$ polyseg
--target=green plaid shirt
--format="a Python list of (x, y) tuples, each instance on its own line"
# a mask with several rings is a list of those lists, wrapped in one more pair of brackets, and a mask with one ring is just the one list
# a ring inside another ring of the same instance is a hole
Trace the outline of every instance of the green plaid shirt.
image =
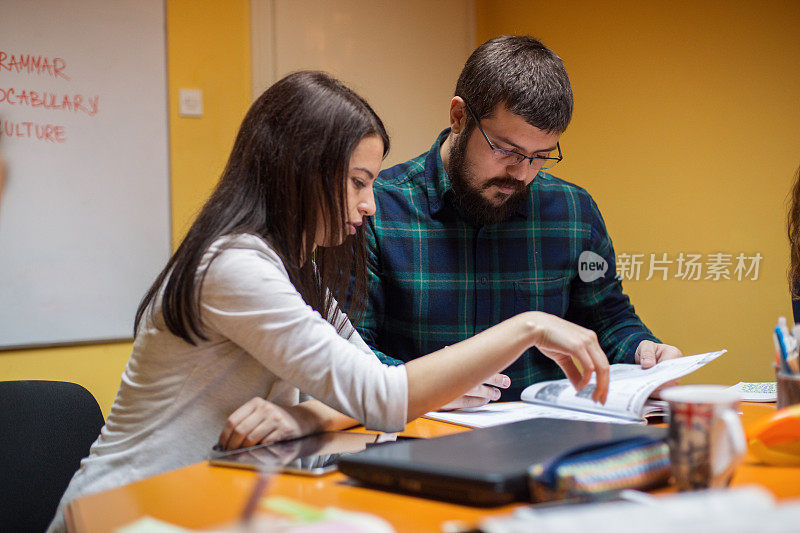
[[(427, 153), (383, 171), (375, 182), (376, 214), (364, 223), (368, 250), (369, 296), (366, 312), (357, 330), (385, 364), (399, 364), (465, 339), (525, 310), (541, 310), (593, 329), (611, 362), (633, 362), (636, 348), (643, 339), (659, 342), (638, 318), (616, 275), (613, 247), (596, 204), (585, 190), (541, 171), (533, 181), (528, 200), (510, 220), (476, 229), (462, 218), (451, 201), (452, 189), (440, 157), (440, 147), (450, 130), (444, 130)], [(513, 385), (503, 393), (503, 400), (518, 400), (522, 389), (535, 382), (564, 377), (559, 367), (535, 348), (528, 351), (503, 372), (510, 376)], [(609, 268), (598, 280), (583, 282), (578, 275), (578, 257), (587, 250), (604, 258)]]

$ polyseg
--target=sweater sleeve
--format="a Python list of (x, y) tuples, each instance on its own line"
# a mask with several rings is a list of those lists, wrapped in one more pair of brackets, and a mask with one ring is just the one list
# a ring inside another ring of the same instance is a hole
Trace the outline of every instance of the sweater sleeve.
[[(207, 269), (200, 296), (201, 312), (204, 327), (212, 329), (241, 347), (277, 376), (335, 409), (362, 422), (369, 429), (393, 432), (402, 430), (406, 423), (408, 386), (405, 368), (383, 365), (373, 354), (366, 351), (360, 338), (351, 342), (339, 335), (334, 327), (307, 305), (290, 281), (277, 254), (268, 248), (230, 247), (219, 253)], [(348, 322), (345, 329), (353, 327)]]

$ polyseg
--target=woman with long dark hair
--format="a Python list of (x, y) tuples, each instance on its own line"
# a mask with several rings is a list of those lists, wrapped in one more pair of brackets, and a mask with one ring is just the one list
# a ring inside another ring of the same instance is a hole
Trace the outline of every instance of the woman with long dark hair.
[[(338, 304), (348, 295), (352, 319), (363, 306), (365, 283), (362, 219), (375, 211), (371, 187), (390, 144), (383, 125), (368, 103), (336, 80), (320, 72), (296, 72), (275, 83), (254, 103), (244, 119), (221, 180), (184, 239), (141, 302), (136, 317), (134, 349), (106, 424), (62, 499), (62, 505), (77, 496), (106, 489), (205, 459), (217, 440), (228, 448), (362, 423), (373, 430), (400, 431), (407, 422), (458, 397), (507, 366), (532, 345), (557, 362), (578, 389), (586, 385), (593, 371), (598, 375), (594, 399), (604, 402), (608, 384), (608, 364), (593, 332), (553, 316), (535, 312), (521, 314), (467, 340), (401, 366), (384, 366), (370, 351)], [(50, 529), (62, 529), (61, 510)], [(301, 391), (316, 399), (301, 403)]]

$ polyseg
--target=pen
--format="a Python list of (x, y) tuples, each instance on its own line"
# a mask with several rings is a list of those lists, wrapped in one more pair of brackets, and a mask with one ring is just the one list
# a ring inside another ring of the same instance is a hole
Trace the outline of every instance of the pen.
[(779, 345), (780, 353), (780, 365), (783, 372), (788, 373), (792, 373), (788, 366), (787, 359), (788, 355), (786, 349), (786, 345), (781, 327), (779, 325), (775, 327), (775, 333)]

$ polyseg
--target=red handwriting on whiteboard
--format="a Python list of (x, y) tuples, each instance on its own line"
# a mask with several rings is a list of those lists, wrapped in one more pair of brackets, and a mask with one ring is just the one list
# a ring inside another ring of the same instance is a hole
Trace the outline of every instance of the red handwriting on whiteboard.
[(98, 111), (99, 100), (99, 96), (85, 96), (80, 94), (64, 95), (46, 92), (39, 92), (31, 90), (21, 90), (12, 88), (0, 89), (0, 104), (28, 106), (42, 108), (52, 110), (64, 110), (76, 112), (83, 112), (90, 116), (96, 115)]
[(0, 139), (4, 136), (10, 137), (28, 138), (46, 142), (57, 143), (62, 143), (66, 142), (66, 134), (64, 126), (49, 124), (43, 124), (32, 122), (17, 122), (9, 120), (2, 120), (0, 123)]
[(40, 75), (44, 75), (70, 80), (69, 76), (65, 74), (66, 63), (64, 59), (56, 57), (50, 58), (41, 55), (21, 54), (16, 55), (0, 50), (0, 71), (13, 71), (17, 73), (26, 73)]

